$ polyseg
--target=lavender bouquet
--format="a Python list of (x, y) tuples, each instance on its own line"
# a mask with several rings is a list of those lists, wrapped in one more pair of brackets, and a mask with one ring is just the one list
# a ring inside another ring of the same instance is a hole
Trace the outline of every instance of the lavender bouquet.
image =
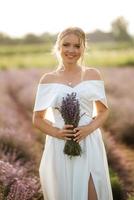
[[(74, 126), (72, 128), (68, 128), (72, 130), (77, 127), (80, 119), (82, 115), (80, 117), (80, 107), (78, 99), (76, 99), (76, 93), (72, 92), (71, 94), (67, 94), (67, 96), (63, 98), (61, 106), (58, 110), (59, 110), (64, 120), (65, 124), (69, 124)], [(81, 155), (82, 151), (81, 146), (77, 142), (73, 140), (75, 138), (71, 136), (71, 140), (67, 140), (64, 147), (64, 153), (70, 156), (77, 156)]]

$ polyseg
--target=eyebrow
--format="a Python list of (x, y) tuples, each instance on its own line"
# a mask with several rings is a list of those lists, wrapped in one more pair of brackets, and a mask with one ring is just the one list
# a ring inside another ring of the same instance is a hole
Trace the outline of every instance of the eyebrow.
[[(69, 42), (64, 42), (61, 44), (72, 44)], [(82, 44), (78, 43), (74, 43), (73, 45), (79, 45), (80, 46)]]

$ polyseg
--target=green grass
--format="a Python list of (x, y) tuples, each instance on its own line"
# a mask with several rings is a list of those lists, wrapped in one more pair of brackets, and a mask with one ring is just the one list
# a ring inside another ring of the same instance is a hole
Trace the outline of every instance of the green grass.
[(52, 49), (52, 44), (48, 43), (49, 44), (33, 44), (29, 45), (27, 44), (23, 45), (25, 44), (13, 45), (0, 45), (0, 57), (5, 56), (3, 55), (8, 56), (9, 56), (21, 54), (30, 54), (28, 53), (32, 54), (43, 53), (50, 52), (50, 49)]
[(124, 66), (129, 65), (134, 66), (134, 49), (132, 49), (124, 50), (126, 49), (118, 51), (114, 50), (108, 51), (104, 50), (98, 51), (100, 50), (95, 50), (89, 51), (87, 52), (85, 58), (85, 63), (88, 65), (106, 66), (104, 67), (113, 66)]
[[(42, 67), (51, 68), (57, 65), (57, 59), (53, 56), (51, 52), (52, 48), (52, 44), (43, 44), (41, 45), (38, 44), (34, 45), (10, 45), (0, 46), (0, 69), (19, 68), (25, 68)], [(113, 66), (111, 67), (118, 66), (134, 66), (134, 48), (132, 48), (132, 45), (124, 43), (101, 43), (97, 44), (90, 44), (86, 52), (84, 60), (84, 64), (90, 66), (102, 66), (106, 67)]]
[(129, 49), (134, 49), (134, 41), (132, 42), (117, 42), (119, 43), (115, 42), (105, 42), (93, 43), (89, 43), (88, 48), (88, 49), (97, 50), (107, 50), (109, 51), (114, 50), (118, 51), (126, 49), (128, 50)]
[(52, 53), (42, 53), (38, 54), (30, 54), (22, 55), (22, 54), (10, 56), (11, 57), (3, 56), (1, 57), (0, 62), (0, 68), (3, 69), (20, 68), (26, 68), (43, 67), (50, 68), (48, 67), (53, 67), (58, 64), (57, 63), (56, 59), (54, 59), (53, 55), (50, 54)]

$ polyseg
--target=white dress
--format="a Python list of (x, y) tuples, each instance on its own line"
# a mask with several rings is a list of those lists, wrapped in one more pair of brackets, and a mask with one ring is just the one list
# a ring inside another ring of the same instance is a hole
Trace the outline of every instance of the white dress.
[[(100, 129), (98, 128), (79, 143), (82, 149), (82, 155), (73, 157), (71, 158), (63, 152), (64, 146), (66, 141), (47, 135), (46, 140), (45, 146), (41, 161), (39, 170), (41, 185), (44, 197), (44, 200), (88, 200), (88, 183), (90, 175), (92, 175), (93, 180), (97, 194), (98, 200), (113, 200), (110, 181), (106, 154), (104, 145)], [(100, 100), (107, 108), (107, 102), (105, 94), (104, 81), (102, 80), (85, 80), (78, 84), (73, 88), (69, 86), (59, 83), (48, 83), (40, 84), (39, 83), (35, 100), (34, 111), (40, 111), (51, 107), (51, 112), (48, 113), (46, 118), (50, 120), (54, 124), (52, 125), (56, 127), (63, 128), (64, 122), (60, 113), (55, 107), (59, 107), (61, 104), (62, 98), (66, 96), (68, 92), (70, 94), (75, 91), (78, 99), (80, 103), (80, 108), (81, 114), (85, 112), (87, 113), (80, 118), (79, 126), (89, 124), (92, 119), (94, 107), (94, 101)]]

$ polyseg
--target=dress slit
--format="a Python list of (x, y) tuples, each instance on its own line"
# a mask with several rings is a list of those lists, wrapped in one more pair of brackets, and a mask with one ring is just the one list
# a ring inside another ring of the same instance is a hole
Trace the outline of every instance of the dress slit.
[(97, 200), (99, 199), (98, 196), (97, 191), (97, 187), (96, 187), (94, 179), (92, 173), (90, 172), (88, 180), (88, 199), (86, 200), (89, 200), (89, 183), (91, 178), (91, 184), (93, 184), (94, 190), (94, 191), (96, 194)]

